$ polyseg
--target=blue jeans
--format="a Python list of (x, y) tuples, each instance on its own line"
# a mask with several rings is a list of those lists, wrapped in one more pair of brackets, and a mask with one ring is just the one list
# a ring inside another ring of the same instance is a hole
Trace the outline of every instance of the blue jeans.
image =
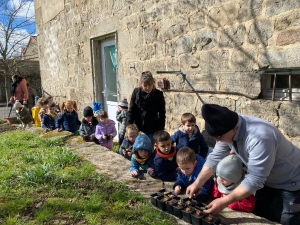
[(124, 139), (124, 135), (119, 134), (119, 147), (121, 145)]
[(264, 217), (272, 221), (280, 223), (284, 225), (296, 225), (300, 224), (300, 190), (294, 191), (288, 191), (280, 189), (270, 188), (272, 187), (265, 186), (265, 187), (257, 191), (255, 195), (256, 199), (256, 204), (253, 213), (258, 216)]

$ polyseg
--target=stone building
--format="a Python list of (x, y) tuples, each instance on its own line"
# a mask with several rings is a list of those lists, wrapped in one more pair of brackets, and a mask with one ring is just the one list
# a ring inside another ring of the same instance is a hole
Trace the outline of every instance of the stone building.
[(33, 61), (33, 60), (37, 61), (39, 60), (38, 49), (37, 36), (30, 36), (27, 46), (22, 49), (21, 55), (21, 59), (24, 60), (28, 60)]
[(174, 132), (180, 123), (180, 115), (185, 112), (192, 112), (197, 116), (200, 127), (204, 129), (200, 110), (203, 103), (214, 103), (223, 105), (239, 113), (257, 116), (273, 123), (298, 146), (300, 146), (300, 108), (298, 91), (300, 87), (300, 68), (300, 0), (163, 0), (69, 0), (53, 2), (49, 0), (35, 0), (35, 5), (42, 84), (43, 88), (51, 94), (57, 96), (55, 100), (60, 102), (66, 99), (73, 99), (77, 101), (81, 112), (85, 105), (91, 105), (94, 100), (102, 102), (110, 117), (115, 118), (116, 102), (125, 97), (130, 98), (133, 88), (138, 86), (138, 80), (142, 71), (150, 70), (158, 80), (164, 78), (168, 80), (168, 89), (164, 90), (167, 112), (167, 131)]

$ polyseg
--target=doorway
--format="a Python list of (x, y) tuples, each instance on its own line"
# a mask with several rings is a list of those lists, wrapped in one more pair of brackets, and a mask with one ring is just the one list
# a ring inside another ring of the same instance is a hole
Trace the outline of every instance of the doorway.
[(116, 61), (116, 55), (115, 40), (113, 39), (107, 39), (109, 40), (105, 40), (101, 41), (101, 57), (100, 55), (101, 60), (102, 82), (103, 105), (104, 110), (108, 113), (110, 119), (115, 121), (116, 125), (115, 124), (117, 131), (118, 129), (118, 123), (116, 120), (116, 113), (118, 105), (117, 83), (116, 82), (116, 70), (117, 66)]

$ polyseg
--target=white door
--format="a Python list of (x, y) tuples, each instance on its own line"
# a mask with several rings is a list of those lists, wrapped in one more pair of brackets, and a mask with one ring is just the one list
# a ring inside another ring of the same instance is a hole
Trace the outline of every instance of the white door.
[[(115, 121), (116, 125), (115, 124), (117, 131), (118, 129), (118, 123), (116, 120), (116, 115), (118, 100), (117, 96), (116, 73), (116, 59), (115, 40), (113, 39), (109, 39), (107, 40), (103, 40), (101, 43), (101, 59), (102, 79), (103, 107), (105, 111), (107, 111), (109, 118), (110, 119)], [(117, 140), (118, 138), (118, 134), (115, 139)]]

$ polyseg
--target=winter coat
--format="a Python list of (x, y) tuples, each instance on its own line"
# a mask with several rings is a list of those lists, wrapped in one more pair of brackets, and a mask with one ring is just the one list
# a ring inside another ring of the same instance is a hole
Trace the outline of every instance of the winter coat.
[[(20, 111), (16, 111), (16, 116), (21, 119), (20, 120), (20, 121), (25, 124), (27, 124), (33, 121), (33, 120), (27, 108), (25, 107), (27, 106), (23, 106)], [(23, 119), (20, 118), (24, 117)]]
[(42, 119), (42, 128), (44, 129), (55, 130), (55, 120), (52, 116), (48, 114), (44, 114), (43, 118)]
[[(154, 159), (153, 147), (151, 142), (149, 138), (144, 134), (140, 134), (135, 140), (134, 144), (132, 148), (132, 155), (130, 165), (130, 173), (137, 171), (139, 176), (140, 173), (139, 168), (141, 167), (142, 169), (147, 171), (148, 167), (149, 168), (155, 169), (154, 164), (153, 158)], [(147, 150), (149, 153), (149, 158), (143, 163), (139, 163), (136, 158), (137, 157), (135, 153), (135, 152), (140, 149)], [(155, 176), (155, 171), (152, 175), (148, 174), (151, 176)]]
[(181, 125), (177, 131), (171, 136), (171, 139), (174, 144), (175, 141), (177, 152), (180, 148), (184, 147), (188, 147), (194, 150), (195, 154), (199, 154), (201, 157), (205, 159), (207, 155), (209, 149), (197, 125), (196, 124), (194, 132), (190, 138), (189, 135), (190, 134), (185, 133), (185, 131), (182, 125)]
[(134, 143), (131, 144), (129, 140), (127, 139), (129, 138), (124, 138), (124, 139), (120, 147), (119, 152), (119, 153), (125, 157), (126, 158), (131, 159), (131, 157), (126, 154), (127, 155), (123, 155), (122, 149), (123, 150), (127, 150), (131, 149), (132, 152), (132, 148)]
[(119, 135), (125, 135), (126, 129), (126, 125), (128, 110), (126, 109), (124, 109), (120, 112), (117, 111), (116, 118), (117, 121), (120, 122), (119, 129)]
[[(229, 208), (233, 210), (247, 212), (251, 212), (253, 211), (255, 207), (256, 199), (254, 195), (250, 195), (250, 196), (242, 200), (237, 201), (232, 203), (228, 205), (228, 209)], [(212, 191), (212, 196), (215, 198), (219, 198), (224, 197), (224, 193), (223, 195), (218, 189), (217, 182), (214, 182), (214, 185)]]
[(61, 125), (63, 130), (69, 131), (76, 135), (77, 134), (78, 126), (81, 125), (81, 122), (79, 121), (77, 112), (74, 109), (71, 113), (65, 110), (64, 113), (65, 114), (59, 113), (59, 114), (55, 124), (55, 128), (61, 128)]
[[(178, 166), (176, 162), (176, 154), (172, 157), (167, 159), (160, 157), (157, 153), (154, 158), (155, 171), (157, 175), (157, 177), (163, 181), (172, 181), (176, 180), (177, 176), (177, 172), (176, 169)], [(174, 147), (173, 146), (170, 152), (171, 153), (177, 150)], [(156, 151), (159, 151), (157, 148)]]
[(36, 107), (34, 107), (31, 109), (33, 120), (34, 118), (34, 122), (36, 126), (37, 127), (41, 127), (41, 122), (39, 118), (39, 116), (40, 108)]
[[(205, 161), (202, 157), (196, 154), (197, 165), (196, 166), (191, 176), (187, 176), (184, 174), (178, 169), (177, 170), (177, 175), (178, 173), (177, 179), (173, 186), (174, 189), (178, 185), (182, 187), (180, 188), (185, 188), (192, 184), (197, 178), (202, 169), (203, 165), (204, 165)], [(199, 196), (203, 195), (206, 196), (206, 201), (211, 191), (213, 184), (213, 179), (211, 178), (206, 181), (206, 182), (202, 187), (199, 193)]]
[[(116, 136), (117, 132), (115, 127), (115, 123), (114, 121), (109, 119), (107, 124), (106, 124), (99, 122), (97, 126), (96, 125), (95, 136), (99, 141), (101, 146), (105, 147), (111, 150), (112, 150), (113, 142), (113, 138)], [(102, 136), (108, 134), (112, 135), (112, 139), (111, 137), (110, 140), (105, 139), (104, 140)]]
[(100, 144), (99, 140), (95, 137), (95, 133), (97, 124), (99, 123), (96, 117), (92, 117), (92, 119), (91, 123), (88, 123), (83, 117), (82, 122), (80, 128), (79, 127), (79, 132), (80, 136), (82, 136), (84, 140), (88, 141), (88, 137), (92, 136), (93, 140), (96, 144)]
[(36, 90), (31, 87), (28, 87), (28, 95), (27, 106), (30, 112), (31, 112), (31, 108), (34, 107), (35, 103)]
[(27, 101), (28, 99), (28, 92), (26, 79), (23, 78), (16, 86), (14, 91), (14, 95), (10, 97), (10, 102), (12, 102), (16, 100), (23, 101)]
[[(166, 113), (165, 106), (165, 101), (164, 97), (163, 92), (154, 88), (151, 93), (150, 99), (145, 100), (138, 95), (143, 91), (141, 87), (135, 88), (131, 96), (130, 104), (127, 116), (127, 124), (135, 124), (138, 126), (139, 130), (147, 134), (152, 134), (160, 130), (164, 130), (166, 117), (165, 114)], [(139, 102), (139, 104), (136, 103)]]

